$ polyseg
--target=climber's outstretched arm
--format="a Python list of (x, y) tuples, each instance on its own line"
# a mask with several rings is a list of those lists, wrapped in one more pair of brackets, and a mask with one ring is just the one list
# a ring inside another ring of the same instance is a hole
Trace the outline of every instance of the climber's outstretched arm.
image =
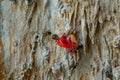
[(70, 33), (71, 29), (67, 30), (64, 34), (66, 36), (68, 36)]

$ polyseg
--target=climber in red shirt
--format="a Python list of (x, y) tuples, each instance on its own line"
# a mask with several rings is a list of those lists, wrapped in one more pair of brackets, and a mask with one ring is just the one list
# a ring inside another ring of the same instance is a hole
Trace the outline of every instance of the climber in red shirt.
[[(77, 54), (76, 53), (78, 52), (76, 51), (78, 47), (78, 42), (75, 36), (75, 34), (72, 31), (69, 30), (65, 33), (60, 38), (59, 37), (57, 34), (54, 34), (52, 35), (52, 39), (57, 40), (57, 44), (62, 47), (64, 48), (67, 50), (67, 52), (70, 52), (72, 54), (75, 65), (73, 67), (76, 68), (77, 65)], [(70, 37), (69, 39), (67, 37), (69, 35)], [(70, 35), (69, 34), (70, 34)]]

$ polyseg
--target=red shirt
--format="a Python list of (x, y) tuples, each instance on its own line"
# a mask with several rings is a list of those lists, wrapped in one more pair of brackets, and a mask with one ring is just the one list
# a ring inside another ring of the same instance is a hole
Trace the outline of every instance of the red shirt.
[(58, 45), (62, 47), (68, 49), (66, 50), (70, 49), (70, 48), (72, 45), (71, 41), (67, 39), (67, 37), (63, 34), (59, 40), (57, 42)]

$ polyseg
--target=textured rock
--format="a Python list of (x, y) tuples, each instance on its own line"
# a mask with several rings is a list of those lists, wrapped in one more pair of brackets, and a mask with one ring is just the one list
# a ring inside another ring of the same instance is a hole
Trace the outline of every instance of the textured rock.
[[(120, 0), (0, 0), (0, 80), (102, 80), (100, 79), (107, 80), (107, 79), (114, 80), (119, 80), (120, 78), (119, 72), (120, 62), (120, 5)], [(71, 27), (77, 30), (77, 37), (79, 42), (79, 46), (83, 44), (83, 48), (84, 49), (80, 48), (78, 56), (80, 60), (76, 69), (72, 73), (70, 70), (73, 61), (71, 55), (66, 53), (65, 49), (58, 46), (55, 41), (51, 39), (51, 35), (55, 33), (61, 36), (65, 31)], [(107, 74), (110, 73), (110, 76)]]

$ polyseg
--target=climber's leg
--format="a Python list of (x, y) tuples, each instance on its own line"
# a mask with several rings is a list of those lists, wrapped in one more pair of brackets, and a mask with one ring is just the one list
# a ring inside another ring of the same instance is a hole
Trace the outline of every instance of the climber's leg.
[(77, 62), (77, 57), (75, 53), (72, 54), (75, 65)]
[(71, 50), (73, 51), (71, 52), (74, 62), (73, 66), (72, 66), (74, 70), (76, 68), (77, 64), (77, 54), (75, 50)]
[(70, 34), (70, 41), (72, 42), (73, 52), (73, 58), (76, 64), (77, 60), (77, 51), (76, 51), (78, 47), (78, 42), (76, 37), (75, 34)]

